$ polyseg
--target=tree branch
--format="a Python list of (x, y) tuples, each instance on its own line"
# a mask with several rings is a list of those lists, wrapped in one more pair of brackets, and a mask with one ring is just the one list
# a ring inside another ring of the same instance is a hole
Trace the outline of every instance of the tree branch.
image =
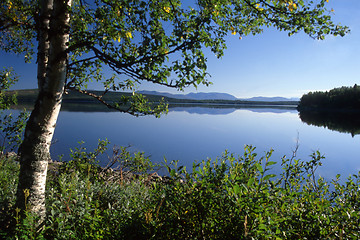
[(127, 113), (131, 113), (129, 114), (135, 115), (130, 110), (130, 108), (129, 108), (126, 110), (121, 109), (115, 106), (110, 104), (102, 98), (106, 91), (103, 95), (99, 96), (86, 90), (82, 90), (74, 87), (70, 87), (67, 89), (72, 90), (78, 92), (82, 94), (84, 94), (93, 98), (97, 100), (101, 103), (103, 104), (110, 109), (112, 109), (116, 110), (120, 112)]

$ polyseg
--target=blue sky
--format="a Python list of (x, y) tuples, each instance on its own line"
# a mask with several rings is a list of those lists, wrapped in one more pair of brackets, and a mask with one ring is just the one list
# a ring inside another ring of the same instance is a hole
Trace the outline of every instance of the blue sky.
[[(248, 36), (239, 40), (238, 36), (229, 36), (227, 40), (228, 48), (222, 58), (218, 59), (210, 53), (208, 57), (208, 71), (211, 76), (212, 85), (208, 87), (201, 86), (197, 89), (189, 88), (183, 93), (194, 92), (222, 92), (229, 93), (237, 97), (242, 98), (257, 96), (266, 96), (301, 97), (301, 95), (310, 91), (321, 91), (343, 86), (350, 86), (360, 83), (360, 0), (329, 0), (328, 9), (334, 8), (333, 21), (350, 27), (351, 33), (344, 37), (337, 37), (329, 36), (323, 41), (314, 40), (302, 33), (290, 37), (284, 32), (279, 32), (274, 29), (265, 29), (262, 34), (254, 36)], [(0, 66), (12, 66), (21, 77), (16, 88), (36, 88), (36, 64), (24, 64), (23, 58), (9, 54), (1, 53)], [(144, 84), (140, 89), (164, 91), (175, 93), (177, 91), (167, 88)]]

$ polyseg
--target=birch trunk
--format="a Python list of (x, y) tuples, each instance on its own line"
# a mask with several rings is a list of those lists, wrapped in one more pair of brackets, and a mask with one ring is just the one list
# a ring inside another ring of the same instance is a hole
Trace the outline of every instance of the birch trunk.
[[(20, 169), (19, 182), (17, 192), (17, 205), (20, 209), (30, 211), (43, 219), (46, 213), (45, 200), (45, 190), (48, 162), (50, 159), (50, 147), (58, 116), (61, 107), (62, 97), (64, 89), (66, 74), (67, 53), (65, 54), (69, 40), (69, 9), (71, 5), (71, 0), (41, 0), (41, 6), (43, 7), (40, 19), (42, 23), (39, 34), (38, 61), (38, 76), (39, 94), (25, 130), (24, 140), (19, 149), (20, 157)], [(51, 11), (51, 15), (47, 14)], [(48, 16), (50, 16), (50, 23)]]

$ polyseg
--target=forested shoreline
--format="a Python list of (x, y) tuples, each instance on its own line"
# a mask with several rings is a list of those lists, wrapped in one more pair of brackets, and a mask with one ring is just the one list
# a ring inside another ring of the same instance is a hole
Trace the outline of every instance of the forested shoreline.
[[(143, 94), (150, 103), (158, 104), (163, 99), (170, 107), (187, 106), (210, 106), (225, 107), (229, 106), (234, 107), (260, 106), (269, 107), (273, 106), (294, 108), (298, 105), (298, 101), (259, 101), (237, 100), (222, 100), (218, 99), (210, 100), (181, 99), (166, 97), (158, 95)], [(79, 107), (83, 107), (90, 111), (92, 108), (97, 111), (106, 110), (106, 106), (100, 103), (96, 98), (73, 91), (68, 91), (66, 95), (64, 95), (63, 103), (69, 107), (73, 108), (75, 104)], [(37, 94), (37, 89), (26, 89), (24, 90), (17, 90), (7, 91), (7, 96), (16, 95), (18, 100), (18, 106), (24, 106), (28, 109), (32, 107), (35, 101)], [(114, 103), (119, 101), (123, 98), (132, 96), (132, 93), (126, 92), (111, 92), (109, 91), (102, 97), (105, 101)], [(88, 92), (101, 96), (103, 91), (88, 90)]]
[(360, 112), (360, 87), (355, 84), (353, 87), (346, 87), (344, 86), (339, 88), (335, 88), (329, 91), (321, 92), (322, 91), (310, 92), (302, 96), (299, 103), (298, 108), (299, 111), (326, 111), (349, 112)]

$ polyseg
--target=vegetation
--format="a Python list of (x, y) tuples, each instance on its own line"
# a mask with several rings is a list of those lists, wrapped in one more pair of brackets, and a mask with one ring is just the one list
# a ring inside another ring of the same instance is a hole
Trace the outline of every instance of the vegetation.
[(18, 76), (14, 74), (13, 69), (11, 68), (4, 68), (0, 73), (0, 156), (9, 151), (17, 150), (22, 140), (22, 132), (25, 128), (25, 124), (29, 114), (23, 109), (18, 116), (13, 116), (13, 114), (5, 112), (12, 106), (17, 104), (17, 94), (8, 95), (9, 88), (13, 85), (18, 81)]
[(321, 92), (310, 92), (302, 96), (298, 105), (299, 115), (302, 121), (312, 125), (327, 127), (332, 130), (349, 133), (353, 136), (360, 133), (359, 125), (360, 103), (360, 87), (355, 84), (353, 87), (347, 87), (335, 88), (329, 91)]
[[(286, 31), (290, 36), (301, 31), (314, 38), (324, 39), (327, 34), (343, 36), (349, 31), (347, 27), (335, 24), (331, 19), (331, 12), (326, 9), (327, 0), (306, 1), (300, 0), (270, 0), (206, 1), (200, 0), (184, 4), (179, 0), (170, 1), (166, 0), (153, 1), (149, 0), (114, 1), (104, 0), (85, 1), (79, 0), (5, 0), (0, 5), (0, 50), (24, 55), (25, 62), (30, 62), (36, 53), (38, 95), (34, 108), (27, 122), (24, 138), (19, 149), (21, 166), (19, 175), (17, 205), (24, 211), (30, 210), (40, 216), (39, 225), (46, 214), (45, 199), (45, 187), (48, 163), (51, 159), (50, 148), (64, 94), (71, 90), (93, 97), (110, 108), (136, 115), (152, 114), (158, 116), (166, 110), (166, 104), (161, 103), (156, 106), (149, 104), (143, 96), (135, 93), (137, 85), (148, 82), (181, 90), (188, 86), (209, 85), (206, 60), (204, 48), (208, 49), (218, 57), (222, 56), (226, 48), (225, 39), (226, 35), (236, 35), (240, 38), (261, 33), (265, 27), (273, 27), (281, 31)], [(103, 98), (110, 90), (135, 92), (131, 96), (122, 98), (119, 103), (107, 103)], [(99, 96), (86, 91), (89, 81), (99, 82), (103, 87), (103, 92)], [(103, 73), (101, 69), (112, 70), (114, 75)]]
[(321, 92), (310, 92), (306, 94), (301, 97), (300, 102), (298, 108), (301, 111), (311, 110), (324, 111), (359, 111), (360, 107), (360, 87), (355, 84), (353, 87), (346, 87), (336, 88), (329, 91)]
[[(117, 151), (112, 159), (122, 166), (123, 172), (100, 168), (95, 161), (107, 147), (107, 141), (100, 141), (98, 147), (92, 152), (85, 152), (82, 146), (72, 151), (71, 160), (60, 164), (50, 163), (46, 194), (47, 213), (43, 228), (36, 229), (36, 218), (28, 211), (22, 218), (15, 207), (15, 192), (19, 166), (15, 159), (2, 157), (0, 164), (0, 200), (1, 212), (0, 237), (8, 239), (358, 239), (360, 235), (360, 217), (359, 213), (360, 193), (359, 187), (360, 179), (358, 174), (349, 177), (344, 184), (339, 183), (340, 175), (329, 184), (316, 176), (316, 170), (321, 164), (322, 156), (317, 152), (312, 155), (310, 161), (304, 162), (293, 157), (281, 159), (282, 173), (277, 176), (271, 173), (271, 168), (276, 163), (270, 160), (271, 150), (262, 157), (258, 157), (253, 146), (246, 146), (243, 155), (237, 157), (227, 152), (217, 159), (195, 163), (190, 171), (169, 163), (165, 164), (168, 171), (168, 177), (160, 177), (153, 173), (155, 169), (142, 154), (131, 155), (124, 149)], [(124, 159), (130, 160), (132, 169), (141, 169), (140, 174), (124, 177), (127, 169)]]

